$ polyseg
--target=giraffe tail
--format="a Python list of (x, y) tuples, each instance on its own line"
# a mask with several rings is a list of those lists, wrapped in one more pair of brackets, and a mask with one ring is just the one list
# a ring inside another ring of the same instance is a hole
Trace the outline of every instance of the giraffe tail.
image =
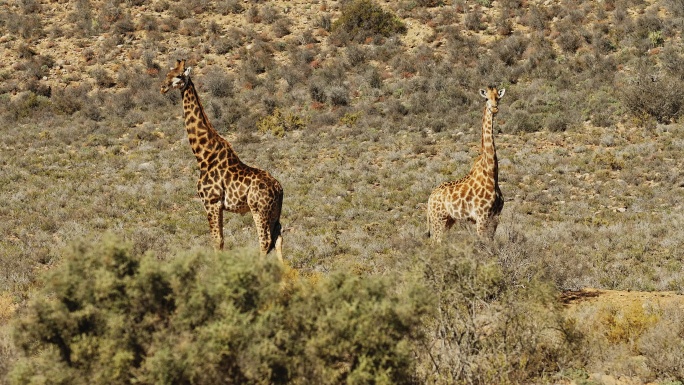
[(271, 233), (271, 243), (267, 252), (268, 253), (275, 249), (277, 253), (281, 251), (276, 249), (280, 247), (280, 243), (282, 243), (282, 237), (281, 233), (282, 231), (282, 227), (279, 220), (277, 220), (274, 224)]
[(430, 228), (431, 230), (430, 223), (429, 215), (428, 214), (427, 223), (427, 231), (424, 235), (424, 238), (429, 238), (431, 237), (431, 233)]

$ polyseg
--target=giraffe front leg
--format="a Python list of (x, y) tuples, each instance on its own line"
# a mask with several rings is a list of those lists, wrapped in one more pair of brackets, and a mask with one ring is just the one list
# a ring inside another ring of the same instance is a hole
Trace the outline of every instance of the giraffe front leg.
[(205, 207), (209, 224), (211, 236), (213, 240), (214, 248), (217, 250), (222, 250), (224, 245), (223, 230), (223, 207), (221, 202), (222, 201), (218, 200), (214, 202), (205, 202)]

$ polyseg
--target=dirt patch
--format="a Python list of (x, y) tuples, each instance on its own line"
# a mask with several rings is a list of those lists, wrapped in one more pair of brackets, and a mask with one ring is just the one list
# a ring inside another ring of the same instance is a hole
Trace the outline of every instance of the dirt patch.
[(684, 295), (669, 291), (648, 292), (632, 291), (600, 290), (598, 289), (589, 288), (576, 291), (570, 291), (564, 292), (561, 296), (561, 301), (567, 306), (569, 310), (576, 308), (609, 304), (614, 305), (632, 305), (636, 304), (649, 305), (654, 305), (660, 307), (678, 306), (680, 308), (684, 309)]

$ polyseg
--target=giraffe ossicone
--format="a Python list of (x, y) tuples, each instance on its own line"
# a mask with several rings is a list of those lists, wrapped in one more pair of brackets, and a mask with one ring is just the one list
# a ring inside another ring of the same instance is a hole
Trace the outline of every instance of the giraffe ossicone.
[(161, 88), (161, 93), (165, 93), (172, 89), (179, 89), (182, 96), (185, 126), (192, 151), (198, 163), (200, 174), (197, 185), (198, 195), (204, 204), (215, 249), (223, 249), (223, 211), (245, 214), (251, 211), (257, 230), (261, 253), (265, 255), (273, 249), (282, 263), (282, 240), (280, 219), (283, 197), (282, 185), (266, 171), (246, 165), (239, 158), (228, 141), (219, 135), (208, 119), (190, 76), (191, 67), (185, 67), (185, 60), (178, 60), (176, 66), (169, 71)]
[(499, 221), (499, 217), (504, 205), (504, 200), (498, 184), (498, 163), (494, 141), (493, 130), (493, 119), (498, 111), (498, 103), (505, 93), (505, 89), (500, 90), (491, 86), (486, 89), (480, 89), (479, 93), (486, 101), (483, 115), (482, 138), (480, 154), (474, 163), (469, 173), (460, 180), (445, 182), (433, 190), (428, 200), (427, 210), (428, 234), (439, 242), (447, 230), (451, 228), (456, 221), (467, 221), (474, 222), (479, 236), (493, 239)]

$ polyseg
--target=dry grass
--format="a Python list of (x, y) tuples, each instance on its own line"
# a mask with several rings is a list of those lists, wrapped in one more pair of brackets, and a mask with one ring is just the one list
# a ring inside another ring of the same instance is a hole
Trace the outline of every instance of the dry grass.
[[(210, 245), (206, 219), (195, 193), (196, 165), (183, 130), (179, 95), (159, 96), (160, 76), (177, 57), (185, 57), (195, 66), (194, 79), (211, 120), (246, 163), (268, 170), (285, 186), (283, 217), (286, 260), (304, 274), (350, 269), (359, 274), (384, 274), (409, 269), (414, 257), (435, 250), (425, 239), (425, 203), (433, 187), (466, 174), (479, 148), (482, 105), (476, 90), (491, 83), (508, 88), (495, 124), (501, 187), (506, 200), (496, 240), (485, 249), (513, 282), (522, 286), (539, 279), (561, 290), (588, 287), (624, 290), (684, 290), (682, 213), (684, 180), (684, 127), (681, 122), (681, 104), (657, 102), (671, 93), (667, 85), (682, 83), (681, 2), (616, 0), (611, 2), (559, 1), (546, 8), (536, 1), (474, 2), (453, 1), (436, 8), (434, 2), (378, 2), (406, 22), (407, 35), (371, 36), (352, 44), (330, 34), (331, 24), (340, 17), (345, 1), (256, 2), (245, 8), (233, 1), (193, 3), (191, 9), (164, 0), (146, 4), (93, 1), (65, 4), (44, 1), (30, 13), (32, 2), (0, 2), (0, 27), (10, 33), (0, 37), (0, 109), (4, 123), (0, 128), (0, 232), (0, 299), (20, 308), (40, 281), (38, 273), (58, 263), (65, 247), (78, 239), (96, 240), (110, 232), (133, 244), (135, 251), (167, 255), (171, 252)], [(225, 215), (226, 248), (258, 247), (250, 216)], [(477, 243), (472, 227), (455, 228), (449, 233), (446, 247), (459, 248)], [(272, 124), (259, 132), (258, 123), (268, 122), (275, 112), (307, 122), (303, 125)], [(672, 379), (674, 364), (652, 365), (645, 378)], [(624, 359), (639, 350), (654, 352), (655, 348), (633, 342)], [(659, 330), (666, 317), (642, 331)], [(584, 26), (570, 34), (566, 25)]]

